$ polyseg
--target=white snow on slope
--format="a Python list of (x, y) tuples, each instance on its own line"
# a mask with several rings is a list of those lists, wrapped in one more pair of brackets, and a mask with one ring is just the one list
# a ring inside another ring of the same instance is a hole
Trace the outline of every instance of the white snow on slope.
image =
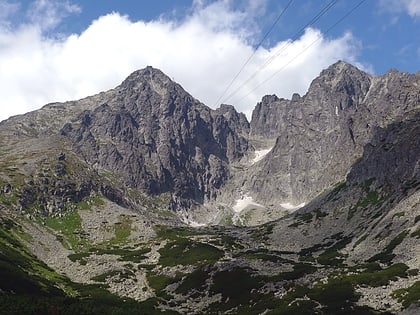
[(264, 207), (264, 206), (259, 204), (254, 201), (252, 197), (247, 194), (244, 195), (240, 197), (242, 198), (236, 200), (234, 206), (231, 208), (235, 211), (233, 212), (239, 213), (247, 207), (251, 205), (260, 206), (260, 207)]
[(273, 147), (270, 147), (272, 148), (262, 150), (258, 150), (254, 152), (255, 154), (255, 156), (251, 162), (251, 164), (255, 164), (257, 162), (261, 160), (270, 152)]
[(288, 210), (295, 210), (303, 207), (304, 205), (305, 207), (305, 203), (302, 203), (298, 205), (294, 205), (288, 202), (287, 203), (283, 203), (279, 204), (282, 205), (280, 206)]

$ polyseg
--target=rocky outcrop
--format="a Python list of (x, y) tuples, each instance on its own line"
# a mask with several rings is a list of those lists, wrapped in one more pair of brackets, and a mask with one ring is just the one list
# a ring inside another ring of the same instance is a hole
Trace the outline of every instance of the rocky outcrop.
[(312, 83), (306, 95), (302, 97), (296, 96), (290, 101), (271, 96), (264, 97), (254, 110), (251, 125), (251, 135), (263, 137), (276, 137), (276, 144), (269, 154), (261, 161), (247, 185), (248, 189), (258, 201), (267, 204), (274, 204), (284, 200), (297, 204), (308, 201), (316, 195), (336, 183), (343, 180), (350, 168), (360, 157), (366, 144), (370, 143), (375, 127), (384, 127), (393, 121), (420, 107), (420, 95), (418, 87), (420, 83), (419, 75), (391, 71), (381, 76), (369, 75), (346, 63), (340, 61), (322, 72)]
[[(34, 136), (48, 136), (55, 131), (70, 142), (74, 151), (99, 173), (109, 172), (114, 174), (120, 184), (145, 194), (154, 196), (168, 193), (172, 195), (168, 205), (172, 209), (186, 209), (216, 197), (229, 175), (229, 163), (240, 159), (248, 148), (247, 136), (249, 125), (243, 114), (238, 114), (232, 106), (222, 105), (218, 110), (212, 110), (195, 99), (160, 71), (151, 67), (132, 73), (120, 86), (114, 89), (83, 100), (62, 104), (51, 104), (36, 112), (17, 118), (20, 124), (28, 124), (25, 128), (17, 127), (17, 133), (23, 133), (30, 127), (34, 132)], [(57, 116), (58, 121), (47, 122), (53, 117)], [(15, 118), (7, 122), (13, 125)], [(66, 113), (73, 108), (72, 114)], [(111, 189), (104, 189), (105, 193)]]

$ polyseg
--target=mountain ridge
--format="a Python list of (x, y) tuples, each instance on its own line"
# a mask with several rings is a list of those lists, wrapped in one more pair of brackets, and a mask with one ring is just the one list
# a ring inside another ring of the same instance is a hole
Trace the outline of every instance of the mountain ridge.
[(419, 179), (420, 75), (392, 71), (380, 76), (372, 76), (340, 60), (320, 73), (303, 97), (294, 93), (290, 101), (270, 94), (257, 104), (251, 122), (231, 105), (223, 104), (217, 109), (211, 109), (194, 98), (161, 71), (150, 67), (136, 71), (114, 89), (76, 101), (48, 104), (39, 110), (0, 122), (0, 304), (7, 310), (17, 309), (27, 299), (36, 297), (38, 302), (29, 305), (63, 312), (80, 309), (103, 314), (129, 309), (152, 314), (248, 313), (253, 314), (281, 314), (300, 313), (407, 314), (418, 311), (419, 261), (420, 183)]

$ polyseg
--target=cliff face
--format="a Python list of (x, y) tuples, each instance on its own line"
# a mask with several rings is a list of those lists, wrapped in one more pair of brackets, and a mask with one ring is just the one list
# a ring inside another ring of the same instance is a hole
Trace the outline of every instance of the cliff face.
[[(173, 82), (159, 70), (149, 67), (132, 74), (117, 88), (90, 98), (66, 104), (50, 104), (38, 113), (31, 113), (21, 120), (37, 132), (42, 131), (42, 136), (47, 137), (58, 134), (71, 144), (71, 150), (81, 156), (86, 163), (99, 171), (107, 171), (115, 174), (123, 185), (149, 195), (171, 194), (171, 198), (168, 206), (172, 209), (179, 207), (186, 208), (209, 199), (214, 199), (229, 175), (229, 163), (242, 157), (248, 146), (246, 138), (248, 124), (244, 115), (236, 112), (233, 107), (223, 106), (217, 110), (212, 110), (199, 102), (183, 90), (181, 86)], [(51, 116), (59, 117), (59, 122), (49, 122)]]
[(362, 156), (364, 146), (371, 141), (373, 131), (377, 127), (384, 127), (394, 120), (402, 118), (412, 111), (419, 109), (420, 97), (419, 89), (420, 81), (419, 76), (395, 71), (391, 71), (381, 76), (371, 76), (344, 62), (338, 62), (322, 72), (311, 84), (306, 95), (302, 97), (294, 96), (291, 101), (280, 99), (274, 96), (264, 97), (254, 110), (251, 123), (251, 135), (258, 137), (271, 137), (276, 139), (275, 145), (271, 151), (260, 163), (248, 185), (248, 189), (254, 193), (256, 199), (269, 203), (280, 200), (289, 200), (295, 204), (307, 201), (333, 184), (343, 180), (350, 167)]
[[(156, 314), (167, 312), (195, 314), (243, 313), (320, 314), (419, 314), (420, 163), (420, 76), (391, 71), (381, 76), (371, 76), (344, 62), (338, 62), (323, 72), (312, 83), (306, 95), (288, 100), (266, 95), (255, 109), (250, 123), (229, 104), (213, 110), (200, 103), (160, 71), (150, 67), (135, 72), (116, 88), (78, 101), (50, 104), (41, 109), (0, 123), (0, 305), (9, 313), (44, 313), (48, 310), (60, 313), (79, 312), (100, 314), (133, 312)], [(258, 225), (244, 228), (219, 226), (232, 224)], [(292, 204), (308, 203), (297, 211)]]

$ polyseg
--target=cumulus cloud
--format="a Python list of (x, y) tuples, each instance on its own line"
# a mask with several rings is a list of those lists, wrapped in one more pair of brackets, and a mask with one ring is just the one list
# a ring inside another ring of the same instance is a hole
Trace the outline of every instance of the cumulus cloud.
[[(238, 10), (232, 8), (229, 1), (217, 1), (208, 5), (201, 1), (195, 1), (191, 13), (181, 20), (160, 19), (148, 22), (134, 21), (118, 13), (111, 13), (94, 20), (83, 32), (58, 38), (45, 36), (44, 30), (53, 28), (67, 15), (81, 10), (69, 2), (35, 1), (30, 22), (23, 24), (13, 30), (0, 28), (0, 120), (12, 115), (35, 109), (49, 102), (77, 99), (114, 87), (133, 71), (149, 65), (159, 68), (180, 84), (195, 97), (211, 107), (219, 106), (216, 102), (239, 69), (254, 51), (252, 40), (258, 33), (253, 18), (260, 14), (250, 0), (246, 9)], [(289, 98), (294, 92), (305, 93), (311, 81), (324, 68), (341, 58), (358, 65), (357, 59), (360, 43), (348, 32), (337, 38), (327, 38), (318, 29), (308, 28), (301, 37), (293, 42), (289, 39), (276, 43), (269, 48), (259, 47), (254, 56), (228, 92), (221, 100), (234, 105), (249, 116), (256, 103), (266, 94), (276, 94), (281, 97)], [(41, 20), (42, 16), (47, 17), (47, 21)]]

